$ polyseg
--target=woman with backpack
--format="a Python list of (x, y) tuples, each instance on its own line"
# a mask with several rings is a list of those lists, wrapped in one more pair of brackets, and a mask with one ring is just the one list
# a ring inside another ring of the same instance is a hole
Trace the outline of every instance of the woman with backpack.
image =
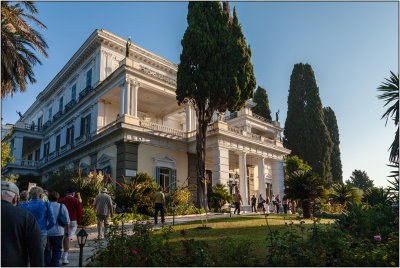
[[(58, 192), (54, 191), (51, 191), (48, 196), (56, 221), (55, 225), (50, 229), (48, 231), (48, 240), (44, 256), (45, 262), (45, 266), (52, 267), (58, 267), (61, 258), (64, 233), (69, 234), (68, 233), (69, 229), (70, 220), (67, 208), (64, 204), (57, 203), (60, 196)], [(64, 227), (66, 230), (64, 232)]]

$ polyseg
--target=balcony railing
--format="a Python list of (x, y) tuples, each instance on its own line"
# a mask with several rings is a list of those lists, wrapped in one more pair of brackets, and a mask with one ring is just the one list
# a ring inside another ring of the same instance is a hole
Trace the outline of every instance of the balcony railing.
[(140, 120), (140, 126), (150, 129), (162, 132), (164, 132), (180, 137), (185, 137), (185, 132), (181, 130), (179, 130), (166, 126), (157, 124), (152, 122)]
[(75, 99), (72, 99), (70, 102), (65, 105), (65, 109), (64, 107), (65, 112), (69, 111), (74, 105), (75, 107), (76, 102), (77, 103)]
[(41, 126), (38, 126), (34, 124), (25, 124), (25, 129), (39, 132), (40, 130), (41, 132), (42, 128)]
[(272, 123), (272, 120), (267, 119), (257, 114), (256, 114), (253, 112), (252, 114), (254, 118), (255, 116), (255, 118), (268, 123)]
[(53, 121), (55, 121), (60, 118), (63, 114), (62, 111), (58, 111), (53, 117)]
[(91, 92), (92, 88), (92, 86), (87, 86), (86, 88), (82, 90), (79, 94), (79, 101), (80, 101)]
[(38, 165), (38, 161), (30, 160), (22, 160), (21, 162), (21, 166), (33, 167), (37, 167)]
[(50, 126), (51, 124), (51, 120), (49, 120), (43, 125), (42, 129), (44, 130)]

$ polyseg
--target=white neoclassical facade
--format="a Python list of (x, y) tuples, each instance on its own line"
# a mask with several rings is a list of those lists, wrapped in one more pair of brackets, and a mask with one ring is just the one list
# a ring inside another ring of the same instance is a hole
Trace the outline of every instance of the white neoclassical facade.
[[(134, 44), (130, 48), (129, 58), (125, 57), (127, 41), (105, 30), (95, 30), (62, 69), (38, 96), (35, 101), (15, 124), (11, 142), (15, 162), (6, 166), (3, 170), (3, 175), (12, 174), (32, 174), (46, 177), (47, 172), (64, 167), (75, 169), (80, 167), (87, 171), (95, 168), (111, 175), (114, 180), (119, 180), (124, 176), (129, 178), (140, 172), (146, 172), (155, 178), (158, 183), (167, 188), (175, 182), (178, 186), (184, 183), (196, 184), (196, 134), (196, 114), (192, 106), (178, 106), (175, 93), (176, 83), (177, 65), (170, 62)], [(240, 189), (245, 205), (249, 203), (251, 196), (261, 194), (265, 197), (274, 194), (283, 194), (283, 157), (291, 152), (283, 147), (280, 137), (283, 130), (278, 122), (268, 122), (263, 118), (252, 113), (250, 108), (255, 104), (248, 100), (246, 107), (235, 113), (226, 112), (224, 118), (219, 119), (216, 114), (207, 131), (206, 173), (212, 184), (223, 183), (229, 190)]]

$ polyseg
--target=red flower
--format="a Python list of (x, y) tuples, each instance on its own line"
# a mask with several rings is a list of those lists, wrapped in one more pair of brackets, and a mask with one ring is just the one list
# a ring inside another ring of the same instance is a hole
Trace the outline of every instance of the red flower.
[(181, 235), (184, 235), (182, 236), (186, 235), (186, 231), (187, 230), (183, 229), (180, 231)]

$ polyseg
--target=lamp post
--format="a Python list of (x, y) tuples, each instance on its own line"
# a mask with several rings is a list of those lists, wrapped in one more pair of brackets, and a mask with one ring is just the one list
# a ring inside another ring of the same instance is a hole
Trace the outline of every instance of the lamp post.
[(124, 212), (121, 216), (122, 231), (124, 234), (124, 224), (126, 219), (126, 215)]
[(175, 216), (176, 204), (173, 204), (173, 226), (175, 222), (174, 217), (175, 219)]
[(86, 242), (88, 235), (88, 234), (83, 228), (78, 232), (77, 236), (78, 244), (80, 248), (79, 261), (79, 267), (82, 267), (83, 249), (84, 246)]

